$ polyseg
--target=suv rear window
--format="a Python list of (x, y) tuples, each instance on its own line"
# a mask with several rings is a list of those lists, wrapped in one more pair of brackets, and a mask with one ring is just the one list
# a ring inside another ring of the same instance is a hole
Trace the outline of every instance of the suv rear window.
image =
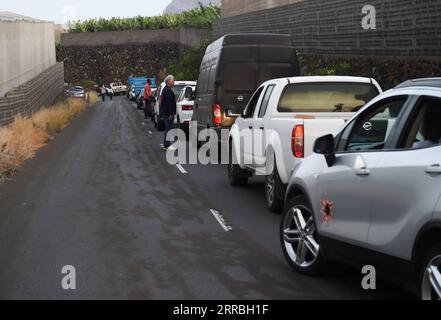
[(379, 91), (373, 84), (365, 83), (333, 82), (322, 82), (318, 83), (299, 83), (286, 86), (279, 101), (278, 108), (278, 112), (355, 112), (359, 110), (368, 102), (378, 95)]

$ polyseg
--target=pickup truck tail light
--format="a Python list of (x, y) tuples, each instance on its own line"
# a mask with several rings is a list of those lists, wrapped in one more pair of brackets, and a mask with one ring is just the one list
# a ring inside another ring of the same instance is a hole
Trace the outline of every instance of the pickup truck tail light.
[(214, 106), (213, 104), (213, 121), (215, 125), (221, 125), (222, 123), (222, 115), (221, 106), (219, 104), (215, 104)]
[(293, 155), (297, 158), (304, 158), (304, 125), (296, 125), (292, 133), (292, 149)]
[(193, 110), (193, 106), (189, 105), (182, 105), (182, 110), (185, 111), (191, 111)]

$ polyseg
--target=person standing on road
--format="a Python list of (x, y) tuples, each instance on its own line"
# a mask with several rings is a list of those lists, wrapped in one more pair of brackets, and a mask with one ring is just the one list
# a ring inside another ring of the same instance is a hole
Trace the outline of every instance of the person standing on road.
[(148, 119), (149, 114), (151, 114), (151, 100), (152, 94), (151, 85), (151, 81), (152, 80), (148, 79), (146, 84), (144, 88), (144, 109), (145, 119)]
[(104, 85), (102, 85), (101, 88), (101, 93), (102, 101), (105, 102), (105, 97), (107, 93), (106, 89)]
[(113, 89), (109, 86), (110, 87), (106, 87), (107, 94), (112, 102), (114, 94), (114, 93)]
[(176, 113), (176, 98), (174, 93), (172, 89), (175, 83), (174, 76), (170, 75), (165, 78), (164, 82), (166, 85), (162, 92), (161, 103), (160, 114), (164, 119), (165, 126), (164, 137), (164, 149), (168, 149), (171, 144), (167, 139), (167, 135), (169, 131), (173, 128), (174, 120)]

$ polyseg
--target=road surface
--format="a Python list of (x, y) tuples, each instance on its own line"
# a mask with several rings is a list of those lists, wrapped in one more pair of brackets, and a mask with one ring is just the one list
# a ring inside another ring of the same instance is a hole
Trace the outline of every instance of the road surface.
[[(361, 287), (361, 272), (343, 267), (337, 267), (325, 278), (307, 278), (294, 273), (283, 258), (278, 239), (279, 215), (271, 214), (265, 207), (262, 179), (252, 179), (248, 187), (237, 189), (229, 186), (225, 168), (221, 166), (184, 166), (180, 168), (167, 164), (164, 151), (160, 148), (161, 136), (149, 121), (144, 122), (142, 113), (123, 97), (115, 97), (113, 101), (107, 101), (89, 109), (59, 135), (33, 159), (27, 162), (11, 180), (0, 185), (0, 299), (385, 299), (406, 299), (410, 297), (397, 288), (381, 282), (375, 292), (363, 291)], [(61, 268), (70, 264), (76, 268), (76, 290), (63, 290)]]

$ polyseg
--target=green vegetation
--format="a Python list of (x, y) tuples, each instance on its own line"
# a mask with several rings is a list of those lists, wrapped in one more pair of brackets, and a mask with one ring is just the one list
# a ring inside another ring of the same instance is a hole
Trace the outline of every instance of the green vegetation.
[(199, 73), (199, 69), (207, 47), (211, 43), (212, 39), (206, 39), (197, 46), (193, 48), (187, 53), (184, 56), (180, 61), (171, 65), (170, 66), (167, 71), (175, 76), (176, 80), (197, 80)]
[(219, 19), (221, 15), (221, 11), (219, 7), (213, 6), (209, 6), (191, 10), (179, 14), (159, 16), (147, 17), (138, 16), (131, 18), (121, 18), (117, 17), (109, 19), (93, 19), (82, 21), (69, 22), (68, 25), (69, 32), (75, 33), (86, 32), (128, 31), (137, 30), (165, 29), (184, 28), (211, 28), (213, 22)]
[(334, 64), (327, 64), (325, 68), (322, 64), (312, 62), (308, 62), (303, 56), (299, 55), (299, 63), (301, 67), (302, 75), (305, 76), (325, 76), (330, 75), (347, 76), (351, 75), (352, 71), (352, 66), (346, 62)]

